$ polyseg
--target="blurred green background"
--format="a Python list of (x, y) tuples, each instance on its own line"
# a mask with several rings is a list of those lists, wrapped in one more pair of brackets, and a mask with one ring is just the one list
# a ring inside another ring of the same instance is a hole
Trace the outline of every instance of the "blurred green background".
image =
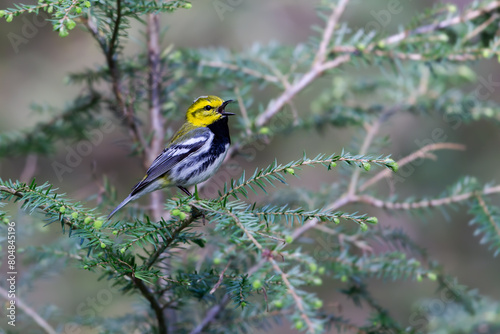
[[(65, 85), (65, 75), (104, 62), (95, 42), (85, 32), (75, 31), (67, 38), (59, 38), (48, 23), (35, 26), (34, 16), (29, 14), (10, 23), (0, 20), (0, 132), (27, 129), (49, 116), (32, 113), (29, 106), (33, 102), (60, 107), (79, 93), (79, 87)], [(241, 0), (231, 11), (219, 16), (212, 1), (195, 1), (192, 8), (161, 17), (163, 26), (168, 26), (164, 36), (164, 47), (189, 48), (225, 46), (235, 50), (245, 49), (255, 43), (279, 42), (290, 45), (306, 42), (313, 33), (310, 26), (323, 24), (314, 11), (317, 1), (284, 0)], [(416, 168), (405, 181), (396, 185), (400, 198), (411, 196), (437, 196), (462, 175), (475, 175), (483, 182), (498, 180), (500, 132), (494, 124), (479, 122), (453, 129), (439, 117), (419, 117), (401, 113), (382, 127), (381, 135), (390, 135), (391, 143), (383, 153), (392, 154), (396, 160), (418, 149), (417, 142), (430, 137), (434, 128), (443, 128), (447, 141), (466, 144), (466, 151), (439, 151), (437, 161), (427, 161)], [(405, 214), (377, 214), (381, 225), (399, 226), (406, 231), (452, 274), (463, 284), (477, 288), (481, 294), (500, 299), (498, 286), (500, 271), (499, 263), (486, 248), (479, 245), (479, 239), (473, 236), (473, 228), (468, 225), (469, 216), (464, 210), (448, 211), (448, 218), (438, 211), (424, 217), (410, 217)], [(140, 160), (128, 156), (128, 150), (117, 144), (128, 138), (126, 130), (116, 125), (113, 132), (70, 174), (59, 181), (51, 165), (52, 160), (64, 162), (67, 151), (66, 144), (61, 143), (59, 153), (48, 157), (38, 157), (34, 173), (26, 169), (26, 156), (0, 161), (0, 176), (4, 179), (17, 179), (33, 173), (39, 183), (50, 182), (76, 200), (84, 200), (99, 190), (97, 181), (105, 174), (117, 188), (121, 199), (142, 173)], [(28, 289), (22, 289), (19, 296), (36, 309), (55, 303), (63, 314), (74, 315), (81, 311), (100, 316), (120, 316), (140, 301), (136, 296), (123, 297), (117, 290), (109, 288), (105, 280), (96, 282), (96, 275), (76, 268), (69, 268), (61, 273), (41, 277)], [(280, 163), (299, 158), (304, 150), (310, 155), (348, 151), (354, 134), (352, 129), (328, 129), (321, 134), (307, 131), (277, 137), (252, 161), (239, 160), (247, 171), (266, 166), (276, 157)], [(414, 304), (424, 298), (439, 298), (432, 283), (374, 281), (370, 291), (404, 324), (408, 324)], [(353, 1), (345, 17), (352, 27), (359, 28), (377, 20), (373, 14), (387, 8), (386, 1)], [(325, 298), (327, 308), (334, 311), (339, 303), (343, 304), (342, 315), (361, 321), (367, 316), (365, 312), (342, 299), (336, 291), (341, 286), (324, 278), (324, 285), (316, 291)], [(385, 30), (395, 32), (399, 24), (406, 23), (415, 13), (431, 6), (433, 1), (401, 0), (402, 13), (392, 16)], [(293, 183), (313, 190), (343, 175), (306, 168)], [(61, 236), (60, 227), (54, 224), (20, 237), (18, 247), (48, 243)], [(478, 77), (493, 76), (493, 82), (500, 82), (500, 72), (496, 60), (473, 65)], [(137, 23), (131, 33), (125, 52), (133, 54), (144, 48), (143, 27)], [(36, 30), (19, 45), (13, 46), (10, 39), (13, 33), (21, 36), (31, 23)], [(357, 77), (380, 76), (380, 71), (374, 69), (359, 71), (344, 71), (344, 75)], [(19, 212), (14, 218), (17, 223), (41, 226), (39, 220)], [(307, 112), (311, 102), (306, 93), (296, 98), (296, 105)], [(460, 87), (466, 95), (471, 93), (477, 85)], [(387, 194), (389, 188), (385, 180), (379, 186), (382, 193)], [(366, 212), (367, 207), (355, 206), (346, 210)], [(292, 332), (285, 323), (276, 333)], [(263, 91), (255, 99), (268, 98), (270, 94)], [(8, 7), (14, 2), (2, 0), (0, 7)], [(453, 1), (460, 9), (468, 1)], [(91, 173), (91, 165), (95, 162), (95, 179)], [(0, 327), (5, 328), (5, 317), (1, 316)], [(86, 329), (80, 333), (95, 333), (96, 329)], [(492, 98), (500, 102), (499, 94), (492, 94)], [(179, 124), (168, 124), (174, 130)], [(402, 173), (411, 172), (403, 168)]]

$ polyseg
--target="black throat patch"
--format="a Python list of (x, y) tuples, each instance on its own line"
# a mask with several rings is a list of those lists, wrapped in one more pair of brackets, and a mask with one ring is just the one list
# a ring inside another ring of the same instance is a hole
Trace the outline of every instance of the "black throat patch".
[(219, 144), (224, 144), (224, 145), (228, 143), (230, 144), (230, 138), (228, 124), (228, 118), (227, 116), (223, 116), (222, 118), (215, 122), (207, 126), (214, 134), (214, 141), (215, 141)]

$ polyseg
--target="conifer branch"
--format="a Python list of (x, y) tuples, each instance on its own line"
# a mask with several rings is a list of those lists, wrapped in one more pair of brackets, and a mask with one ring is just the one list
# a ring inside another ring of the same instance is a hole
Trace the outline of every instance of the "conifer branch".
[[(189, 333), (192, 334), (198, 334), (202, 333), (205, 328), (218, 316), (220, 312), (222, 312), (230, 301), (230, 296), (227, 292), (222, 298), (220, 302), (212, 307), (207, 311), (205, 316), (201, 322)], [(256, 272), (263, 266), (267, 263), (267, 258), (261, 256), (261, 259), (246, 272), (250, 276)]]
[[(21, 187), (20, 189), (16, 189), (6, 186), (0, 185), (0, 192), (8, 193), (20, 199), (24, 198), (26, 192), (33, 192), (32, 190), (26, 187)], [(67, 204), (54, 198), (50, 198), (40, 193), (36, 194), (40, 196), (45, 197), (44, 199), (53, 201), (59, 205), (63, 206), (67, 206)], [(42, 204), (35, 207), (45, 212), (50, 213), (52, 212), (51, 206), (44, 204)], [(67, 225), (71, 227), (78, 228), (68, 219), (62, 216), (61, 220)], [(79, 211), (74, 206), (69, 208), (73, 211)]]
[(236, 215), (229, 211), (227, 211), (227, 214), (232, 217), (237, 226), (241, 229), (251, 242), (262, 252), (264, 249), (263, 247), (255, 238), (245, 227), (241, 222)]
[(393, 161), (387, 158), (371, 158), (367, 156), (360, 155), (356, 156), (352, 156), (348, 154), (344, 154), (340, 156), (334, 154), (329, 156), (325, 155), (319, 155), (311, 160), (305, 156), (301, 160), (293, 161), (285, 165), (278, 165), (276, 162), (265, 169), (258, 170), (249, 178), (245, 180), (245, 174), (239, 180), (231, 182), (230, 188), (228, 188), (226, 184), (224, 193), (219, 197), (219, 201), (224, 201), (230, 196), (237, 197), (237, 192), (246, 195), (245, 187), (249, 187), (253, 190), (252, 184), (255, 184), (264, 191), (265, 185), (264, 180), (271, 184), (275, 181), (286, 183), (281, 173), (295, 174), (294, 168), (311, 165), (323, 165), (330, 169), (331, 163), (341, 162), (345, 162), (349, 164), (354, 163), (360, 166), (367, 163), (383, 164), (390, 168), (388, 164), (393, 163)]
[(58, 19), (59, 25), (61, 27), (63, 27), (70, 18), (70, 17), (72, 14), (71, 13), (76, 6), (82, 1), (79, 0), (71, 0), (71, 2), (70, 6), (64, 9), (64, 15), (62, 18)]
[(201, 216), (201, 213), (194, 213), (186, 219), (178, 226), (174, 230), (170, 232), (170, 236), (168, 238), (164, 239), (162, 245), (156, 249), (154, 253), (150, 255), (146, 263), (145, 264), (145, 268), (150, 269), (156, 262), (163, 252), (168, 249), (173, 242), (176, 241), (177, 236), (186, 228), (199, 217)]
[(484, 213), (487, 217), (488, 221), (498, 237), (500, 240), (500, 227), (498, 223), (494, 219), (492, 214), (488, 208), (484, 200), (481, 195), (482, 194), (476, 194), (476, 197), (480, 206)]
[[(41, 186), (37, 187), (35, 182), (33, 180), (30, 186), (21, 183), (17, 183), (10, 186), (0, 185), (0, 193), (5, 193), (25, 201), (26, 207), (31, 209), (30, 212), (39, 209), (50, 215), (58, 218), (56, 219), (73, 230), (82, 230), (82, 227), (78, 224), (83, 223), (85, 217), (95, 218), (93, 215), (77, 206), (66, 201), (58, 199), (57, 194), (53, 192), (47, 183)], [(107, 239), (95, 229), (91, 228), (84, 230), (90, 235), (93, 240), (101, 245), (107, 243)], [(72, 213), (74, 212), (78, 214), (78, 221), (73, 221), (59, 210), (63, 207)], [(0, 183), (3, 183), (1, 179), (0, 178)], [(1, 195), (0, 198), (5, 199)]]
[(282, 217), (286, 218), (286, 223), (292, 225), (294, 220), (297, 220), (299, 224), (304, 224), (305, 221), (313, 219), (318, 219), (322, 221), (328, 221), (338, 223), (340, 219), (352, 220), (358, 224), (363, 224), (367, 219), (366, 215), (355, 215), (342, 212), (334, 212), (330, 210), (324, 210), (316, 209), (318, 210), (307, 211), (300, 209), (290, 209), (286, 207), (265, 207), (263, 208), (250, 211), (255, 215), (260, 216), (267, 220), (271, 220), (271, 216)]

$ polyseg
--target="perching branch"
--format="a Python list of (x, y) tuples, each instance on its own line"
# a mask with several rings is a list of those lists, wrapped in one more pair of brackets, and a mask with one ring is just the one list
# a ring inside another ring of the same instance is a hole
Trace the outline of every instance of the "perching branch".
[[(8, 187), (1, 185), (0, 186), (0, 192), (2, 192), (10, 194), (18, 198), (22, 199), (24, 196), (24, 192)], [(42, 204), (37, 206), (39, 209), (45, 212), (50, 213), (48, 212), (53, 212), (49, 206), (47, 205)], [(62, 221), (67, 225), (74, 228), (79, 228), (73, 224), (70, 220), (64, 217), (61, 217)], [(63, 205), (63, 203), (58, 201), (54, 198), (50, 198), (51, 201), (55, 201), (61, 205)], [(31, 190), (27, 188), (24, 189), (25, 192), (29, 192)]]

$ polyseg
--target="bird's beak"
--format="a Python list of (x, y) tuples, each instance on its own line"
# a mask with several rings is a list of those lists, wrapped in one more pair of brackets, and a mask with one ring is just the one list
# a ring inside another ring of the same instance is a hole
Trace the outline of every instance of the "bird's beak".
[(220, 107), (218, 108), (218, 112), (222, 115), (230, 116), (231, 115), (235, 115), (234, 113), (226, 112), (224, 111), (225, 107), (230, 103), (234, 101), (232, 100), (226, 100), (228, 101), (224, 101)]

